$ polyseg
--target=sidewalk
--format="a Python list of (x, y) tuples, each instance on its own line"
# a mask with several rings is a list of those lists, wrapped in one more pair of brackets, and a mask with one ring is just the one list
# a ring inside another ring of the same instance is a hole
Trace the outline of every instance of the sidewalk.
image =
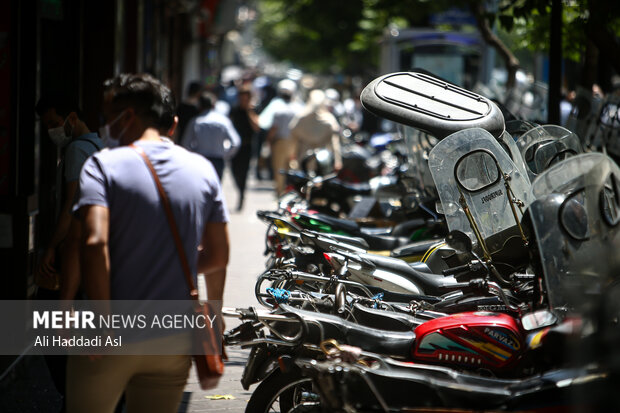
[(13, 413), (40, 413), (57, 412), (61, 409), (62, 400), (55, 388), (43, 356), (39, 355), (27, 355), (17, 360), (11, 369), (7, 371), (0, 381), (0, 412)]
[[(253, 177), (249, 177), (244, 208), (240, 213), (235, 211), (238, 195), (232, 176), (226, 171), (223, 181), (223, 187), (230, 214), (229, 232), (231, 247), (230, 259), (225, 290), (224, 305), (230, 307), (245, 307), (258, 305), (254, 295), (254, 286), (256, 278), (264, 269), (265, 257), (263, 256), (266, 225), (255, 216), (258, 209), (272, 209), (276, 207), (275, 194), (272, 181), (256, 181)], [(240, 380), (249, 351), (237, 347), (227, 347), (229, 359), (224, 375), (216, 389), (204, 391), (199, 388), (193, 367), (185, 391), (185, 397), (179, 412), (244, 412), (247, 402), (256, 386), (252, 386), (248, 392), (241, 387)], [(215, 395), (232, 395), (234, 400), (210, 400), (205, 397)], [(239, 322), (233, 319), (225, 319), (227, 329), (237, 326)]]

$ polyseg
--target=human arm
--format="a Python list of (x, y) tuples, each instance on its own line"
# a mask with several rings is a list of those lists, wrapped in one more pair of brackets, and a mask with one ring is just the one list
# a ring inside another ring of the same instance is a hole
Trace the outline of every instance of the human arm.
[(332, 133), (332, 144), (334, 159), (334, 169), (336, 172), (342, 169), (342, 158), (341, 151), (340, 138), (338, 133)]
[(274, 141), (277, 130), (277, 126), (273, 125), (267, 132), (265, 141), (270, 144)]
[(208, 300), (222, 301), (226, 275), (226, 269), (229, 257), (229, 240), (227, 226), (226, 222), (208, 222), (203, 230), (202, 241), (199, 249), (197, 269), (199, 273), (204, 273), (207, 286), (207, 294)]
[(110, 261), (108, 245), (109, 235), (109, 212), (107, 195), (108, 179), (97, 154), (86, 161), (80, 175), (80, 185), (79, 196), (74, 207), (74, 211), (79, 218), (79, 232), (77, 227), (72, 228), (79, 233), (79, 270), (81, 274), (82, 284), (89, 298), (95, 300), (106, 300), (110, 298)]
[(77, 294), (81, 282), (80, 263), (79, 255), (81, 235), (81, 221), (76, 217), (72, 217), (64, 248), (62, 254), (62, 268), (60, 296), (60, 300), (73, 300)]
[(49, 276), (53, 275), (57, 271), (54, 267), (56, 250), (60, 244), (64, 241), (68, 233), (71, 220), (71, 209), (77, 188), (78, 184), (77, 180), (72, 182), (67, 182), (66, 186), (65, 195), (58, 221), (55, 228), (52, 238), (40, 262), (38, 270), (41, 274)]
[(87, 205), (80, 208), (79, 212), (82, 230), (80, 246), (81, 252), (80, 267), (85, 290), (88, 297), (92, 300), (110, 300), (110, 273), (109, 240), (109, 208), (98, 205)]
[(247, 111), (248, 118), (250, 126), (254, 132), (258, 132), (260, 128), (259, 125), (259, 117), (258, 115), (253, 108), (249, 108)]
[(332, 129), (331, 144), (333, 150), (334, 160), (334, 170), (337, 172), (342, 169), (342, 160), (340, 138), (340, 125), (335, 117), (331, 115), (331, 121), (330, 121)]

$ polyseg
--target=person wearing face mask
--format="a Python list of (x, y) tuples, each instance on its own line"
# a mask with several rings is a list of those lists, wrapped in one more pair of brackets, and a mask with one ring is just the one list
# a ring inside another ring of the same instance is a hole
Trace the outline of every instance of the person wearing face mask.
[[(56, 186), (60, 211), (53, 234), (36, 270), (38, 288), (37, 295), (38, 299), (74, 299), (78, 289), (67, 290), (63, 297), (63, 291), (58, 292), (57, 289), (66, 289), (71, 283), (66, 281), (75, 277), (70, 273), (76, 264), (72, 259), (70, 253), (69, 229), (72, 220), (71, 209), (77, 190), (80, 171), (87, 158), (104, 146), (96, 133), (92, 133), (86, 124), (81, 118), (78, 106), (62, 95), (50, 95), (42, 96), (34, 109), (49, 137), (60, 150), (61, 158), (57, 173)], [(53, 356), (47, 355), (45, 359), (57, 391), (63, 396), (63, 412), (66, 380), (66, 356)]]
[(39, 263), (37, 271), (40, 276), (51, 278), (58, 278), (59, 266), (56, 257), (59, 253), (68, 232), (71, 219), (71, 207), (73, 203), (78, 185), (79, 174), (86, 159), (103, 147), (103, 143), (96, 133), (92, 132), (81, 118), (81, 113), (77, 105), (65, 96), (51, 94), (42, 97), (38, 102), (35, 109), (50, 138), (61, 151), (61, 159), (58, 170), (59, 176), (57, 183), (57, 199), (61, 200), (60, 211), (55, 229), (46, 249)]
[[(101, 132), (118, 140), (120, 147), (98, 153), (86, 161), (80, 176), (79, 196), (73, 209), (80, 221), (80, 261), (84, 288), (89, 300), (189, 300), (190, 293), (185, 274), (192, 274), (194, 285), (197, 272), (205, 275), (208, 300), (222, 301), (229, 252), (228, 214), (220, 183), (213, 165), (202, 156), (173, 143), (165, 134), (172, 136), (176, 122), (170, 89), (148, 74), (122, 74), (105, 82), (103, 109), (106, 124)], [(67, 366), (67, 412), (107, 413), (112, 411), (122, 394), (126, 395), (126, 412), (174, 413), (178, 411), (191, 364), (191, 357), (185, 354), (169, 355), (150, 355), (146, 354), (120, 356), (108, 355), (90, 358), (78, 355), (69, 356)], [(148, 163), (152, 165), (167, 199), (182, 245), (175, 244), (169, 221)], [(186, 353), (191, 352), (191, 341), (182, 339)], [(189, 268), (184, 272), (182, 264), (185, 260)], [(182, 250), (187, 260), (179, 259)]]

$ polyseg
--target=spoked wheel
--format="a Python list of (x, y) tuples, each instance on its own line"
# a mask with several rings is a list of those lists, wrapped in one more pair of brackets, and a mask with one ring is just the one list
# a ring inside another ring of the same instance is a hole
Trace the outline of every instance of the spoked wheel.
[(311, 379), (301, 376), (300, 372), (282, 373), (279, 369), (275, 371), (255, 389), (249, 401), (245, 411), (247, 413), (301, 413), (320, 412), (320, 399), (318, 394), (314, 389)]

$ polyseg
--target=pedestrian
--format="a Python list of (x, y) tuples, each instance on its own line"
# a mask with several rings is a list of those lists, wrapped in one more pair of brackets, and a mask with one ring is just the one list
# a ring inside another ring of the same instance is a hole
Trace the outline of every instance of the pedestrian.
[(334, 160), (334, 170), (339, 171), (342, 167), (342, 161), (340, 147), (340, 139), (339, 135), (340, 127), (337, 120), (327, 109), (325, 93), (322, 90), (316, 89), (310, 92), (306, 107), (302, 113), (297, 116), (291, 121), (290, 129), (291, 136), (296, 148), (296, 157), (300, 165), (310, 151), (317, 149), (326, 148), (332, 152)]
[[(98, 153), (86, 162), (80, 176), (80, 193), (74, 210), (78, 213), (82, 228), (81, 259), (84, 287), (90, 300), (188, 300), (189, 292), (168, 221), (152, 176), (137, 150), (127, 145), (132, 144), (142, 149), (151, 161), (168, 197), (192, 274), (205, 273), (208, 300), (222, 300), (229, 247), (227, 227), (228, 216), (220, 185), (213, 167), (204, 157), (191, 153), (160, 134), (160, 128), (172, 118), (167, 100), (171, 98), (170, 90), (148, 74), (124, 74), (105, 82), (103, 112), (106, 123), (104, 131), (119, 140), (121, 147)], [(119, 356), (106, 355), (95, 359), (82, 356), (69, 356), (67, 382), (68, 412), (112, 412), (121, 395), (126, 392), (126, 412), (174, 413), (178, 410), (192, 361), (189, 355), (151, 356), (147, 355)]]
[(238, 104), (232, 108), (230, 115), (231, 120), (240, 137), (241, 143), (239, 150), (232, 160), (232, 170), (234, 179), (239, 192), (239, 198), (237, 210), (241, 211), (243, 207), (246, 184), (249, 167), (252, 154), (253, 141), (255, 136), (259, 129), (258, 122), (258, 117), (252, 104), (252, 93), (250, 87), (241, 87), (237, 94)]
[(197, 117), (190, 121), (184, 134), (181, 142), (184, 147), (200, 154), (207, 158), (213, 165), (221, 182), (225, 165), (225, 161), (233, 157), (236, 153), (240, 145), (240, 138), (231, 121), (228, 117), (215, 110), (216, 96), (209, 92), (203, 92), (200, 97), (200, 113)]
[(189, 122), (199, 114), (199, 100), (200, 96), (203, 91), (203, 87), (201, 83), (197, 81), (193, 81), (188, 84), (187, 89), (187, 96), (186, 100), (179, 104), (176, 111), (178, 118), (178, 126), (176, 129), (177, 137), (176, 141), (179, 142), (182, 137)]
[(62, 200), (57, 222), (52, 236), (39, 263), (37, 270), (39, 277), (45, 277), (49, 280), (55, 279), (54, 284), (60, 284), (62, 271), (58, 257), (68, 233), (71, 220), (71, 208), (74, 201), (81, 169), (87, 158), (103, 147), (103, 143), (96, 133), (92, 132), (82, 119), (81, 112), (77, 104), (66, 96), (61, 94), (55, 95), (50, 94), (42, 97), (38, 102), (35, 109), (49, 137), (61, 151), (61, 158), (56, 181), (57, 199)]
[[(96, 133), (92, 133), (82, 118), (78, 104), (63, 94), (51, 94), (42, 96), (35, 109), (49, 137), (61, 151), (61, 158), (56, 178), (57, 200), (61, 201), (60, 210), (53, 234), (38, 265), (36, 277), (38, 287), (37, 298), (51, 300), (65, 298), (59, 290), (67, 284), (66, 278), (70, 271), (71, 261), (68, 254), (71, 218), (71, 209), (76, 195), (80, 171), (87, 158), (103, 147), (103, 143)], [(66, 396), (66, 367), (67, 357), (63, 355), (46, 355), (45, 360), (58, 393), (63, 397), (62, 412), (65, 408)], [(75, 294), (68, 298), (74, 299)]]
[(272, 166), (275, 189), (278, 196), (283, 195), (285, 188), (285, 177), (280, 172), (280, 170), (288, 170), (290, 161), (294, 158), (294, 144), (290, 137), (289, 124), (301, 108), (292, 100), (296, 89), (296, 85), (291, 79), (284, 79), (278, 83), (278, 97), (281, 103), (276, 102), (271, 104), (277, 105), (273, 112), (271, 126), (267, 134), (266, 141), (270, 146), (271, 150)]

